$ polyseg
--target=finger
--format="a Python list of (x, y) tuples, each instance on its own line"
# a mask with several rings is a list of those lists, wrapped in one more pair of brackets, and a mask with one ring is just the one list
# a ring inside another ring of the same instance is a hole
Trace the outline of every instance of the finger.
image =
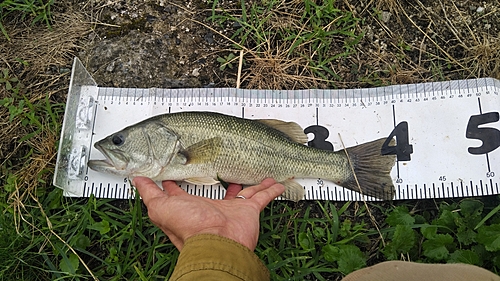
[(149, 178), (145, 177), (136, 177), (132, 179), (132, 184), (135, 186), (143, 200), (144, 204), (147, 206), (151, 199), (158, 197), (166, 196), (165, 195), (165, 194), (155, 182)]
[(173, 181), (163, 181), (162, 184), (164, 190), (168, 196), (177, 196), (183, 194), (187, 194), (187, 192), (185, 191), (177, 185), (177, 183)]
[(259, 184), (252, 186), (248, 187), (244, 189), (240, 192), (237, 194), (243, 196), (248, 199), (253, 197), (252, 196), (255, 194), (260, 191), (268, 188), (277, 182), (274, 179), (270, 178), (266, 178)]
[(261, 211), (273, 200), (280, 195), (285, 191), (285, 187), (281, 184), (277, 183), (275, 184), (274, 184), (268, 188), (260, 191), (254, 195), (251, 199), (253, 201), (257, 202), (259, 206)]
[(238, 193), (242, 190), (242, 186), (238, 184), (229, 184), (229, 185), (227, 188), (226, 193), (224, 199), (225, 200), (227, 200), (234, 199)]

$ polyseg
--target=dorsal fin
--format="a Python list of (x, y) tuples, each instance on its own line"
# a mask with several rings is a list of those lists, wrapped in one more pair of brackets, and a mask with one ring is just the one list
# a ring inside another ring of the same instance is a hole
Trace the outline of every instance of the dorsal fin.
[(286, 122), (281, 120), (273, 119), (256, 119), (255, 121), (259, 122), (280, 131), (290, 138), (290, 140), (298, 143), (303, 144), (307, 143), (308, 139), (302, 128), (297, 123), (293, 122)]

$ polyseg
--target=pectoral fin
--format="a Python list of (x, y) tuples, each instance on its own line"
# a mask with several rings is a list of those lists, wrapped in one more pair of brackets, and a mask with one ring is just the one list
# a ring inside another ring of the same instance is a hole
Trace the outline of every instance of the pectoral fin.
[(266, 125), (282, 132), (293, 141), (298, 143), (305, 144), (308, 140), (307, 136), (304, 132), (302, 128), (297, 123), (293, 122), (286, 122), (281, 120), (273, 119), (258, 119), (254, 120)]
[(186, 157), (186, 164), (196, 164), (207, 163), (215, 160), (218, 155), (219, 155), (222, 144), (222, 139), (219, 137), (215, 137), (210, 139), (204, 140), (194, 144), (188, 147), (184, 150), (180, 152)]
[(186, 182), (197, 185), (212, 185), (217, 184), (220, 182), (210, 177), (199, 177), (197, 178), (193, 178), (185, 179)]
[(285, 186), (285, 191), (281, 196), (286, 199), (297, 202), (304, 199), (305, 191), (304, 192), (304, 187), (292, 179), (288, 179), (280, 183)]

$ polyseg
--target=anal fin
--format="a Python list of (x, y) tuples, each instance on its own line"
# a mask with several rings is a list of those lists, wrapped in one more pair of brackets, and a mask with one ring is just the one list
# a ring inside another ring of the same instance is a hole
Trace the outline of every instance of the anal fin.
[(195, 178), (190, 178), (183, 180), (186, 182), (197, 185), (212, 185), (217, 184), (220, 182), (210, 177), (193, 177)]
[(304, 187), (292, 179), (289, 179), (281, 182), (279, 182), (285, 186), (285, 191), (281, 196), (286, 199), (297, 202), (304, 199), (305, 191), (304, 192)]

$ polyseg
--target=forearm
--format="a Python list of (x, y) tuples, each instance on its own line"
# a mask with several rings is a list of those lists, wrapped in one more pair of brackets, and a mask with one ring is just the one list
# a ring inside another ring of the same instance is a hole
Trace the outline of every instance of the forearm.
[(178, 259), (176, 267), (170, 280), (178, 281), (197, 280), (255, 280), (261, 281), (270, 279), (268, 270), (255, 254), (248, 248), (230, 239), (220, 236), (209, 234), (201, 234), (192, 237), (186, 240)]

